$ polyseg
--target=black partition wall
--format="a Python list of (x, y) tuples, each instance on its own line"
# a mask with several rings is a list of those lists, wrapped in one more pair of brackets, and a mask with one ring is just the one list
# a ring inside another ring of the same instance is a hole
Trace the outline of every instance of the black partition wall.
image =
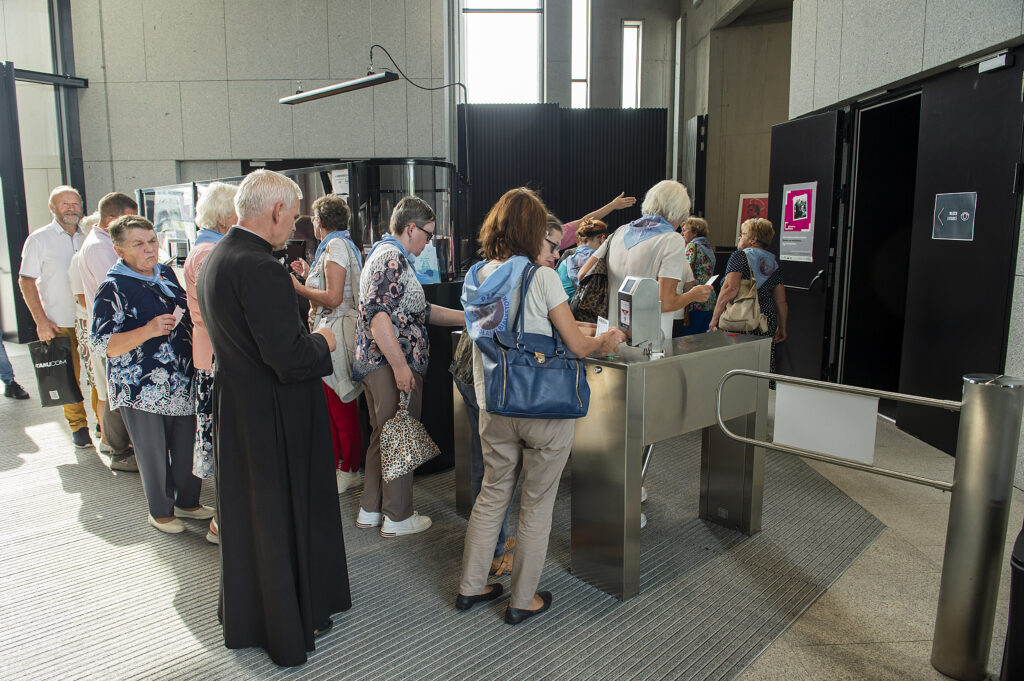
[[(505, 191), (516, 186), (527, 186), (537, 190), (552, 212), (565, 221), (575, 220), (607, 203), (621, 192), (641, 198), (650, 186), (666, 177), (667, 109), (563, 109), (554, 104), (476, 104), (459, 106), (459, 172), (468, 176), (470, 200), (467, 234), (475, 234), (488, 210)], [(639, 203), (634, 208), (617, 212), (612, 217), (612, 228), (640, 216)], [(463, 258), (471, 258), (476, 244), (465, 243)]]

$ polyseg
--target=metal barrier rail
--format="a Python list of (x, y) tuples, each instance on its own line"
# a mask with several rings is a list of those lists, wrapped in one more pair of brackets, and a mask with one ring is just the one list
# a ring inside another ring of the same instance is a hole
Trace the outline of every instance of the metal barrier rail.
[[(1019, 436), (1024, 410), (1024, 379), (988, 374), (971, 374), (963, 377), (963, 400), (959, 402), (913, 396), (748, 370), (727, 371), (719, 384), (716, 397), (717, 424), (728, 438), (751, 445), (920, 484), (951, 492), (949, 513), (931, 658), (933, 668), (960, 681), (981, 681), (988, 678), (986, 666), (990, 651)], [(956, 459), (952, 484), (852, 461), (796, 447), (743, 437), (728, 430), (721, 417), (722, 389), (727, 380), (739, 375), (797, 385), (934, 407), (960, 412)]]
[(743, 443), (775, 450), (809, 459), (869, 472), (946, 491), (952, 491), (952, 483), (933, 479), (853, 461), (793, 446), (753, 439), (733, 433), (726, 426), (722, 419), (721, 412), (722, 389), (728, 380), (737, 376), (744, 376), (828, 390), (867, 397), (874, 397), (926, 406), (932, 406), (952, 411), (959, 411), (962, 406), (961, 402), (914, 396), (872, 389), (841, 385), (808, 379), (778, 375), (759, 371), (738, 369), (727, 372), (719, 383), (716, 395), (716, 415), (719, 427), (727, 437)]

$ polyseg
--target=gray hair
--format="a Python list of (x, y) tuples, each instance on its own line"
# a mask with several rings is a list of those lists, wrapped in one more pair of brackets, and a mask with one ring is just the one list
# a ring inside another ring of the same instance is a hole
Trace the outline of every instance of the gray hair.
[(294, 181), (280, 173), (264, 169), (259, 169), (246, 176), (240, 185), (234, 198), (235, 211), (240, 221), (247, 218), (260, 216), (272, 210), (273, 206), (279, 202), (290, 205), (291, 201), (299, 201), (302, 197), (302, 191)]
[(396, 236), (401, 235), (410, 221), (421, 228), (428, 223), (435, 221), (435, 213), (431, 206), (422, 198), (415, 196), (407, 196), (400, 200), (392, 214), (390, 224), (390, 232)]
[(235, 214), (235, 206), (234, 201), (238, 188), (233, 185), (221, 182), (214, 182), (200, 189), (200, 196), (196, 204), (196, 223), (199, 228), (215, 230), (225, 219)]
[(154, 225), (144, 217), (139, 215), (123, 215), (112, 222), (107, 229), (112, 242), (114, 246), (122, 247), (129, 231), (133, 229), (139, 229), (151, 231), (155, 231)]
[(642, 204), (642, 214), (647, 215), (656, 214), (664, 218), (673, 225), (680, 223), (688, 217), (690, 212), (691, 201), (685, 186), (674, 180), (663, 180), (649, 189)]
[(100, 221), (100, 217), (99, 210), (82, 218), (80, 225), (81, 229), (85, 232), (89, 231), (97, 225)]
[(55, 198), (60, 195), (66, 193), (75, 193), (81, 202), (82, 198), (80, 192), (73, 187), (66, 185), (61, 185), (54, 188), (49, 195), (48, 205), (52, 206)]

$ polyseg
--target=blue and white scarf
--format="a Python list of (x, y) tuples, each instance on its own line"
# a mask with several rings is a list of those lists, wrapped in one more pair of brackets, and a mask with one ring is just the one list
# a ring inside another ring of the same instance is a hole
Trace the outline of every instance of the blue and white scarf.
[(367, 262), (371, 258), (374, 252), (380, 247), (387, 244), (391, 244), (398, 248), (400, 252), (404, 255), (415, 274), (415, 265), (416, 257), (410, 254), (401, 242), (392, 233), (386, 233), (380, 240), (373, 245), (370, 252), (367, 256)]
[(706, 237), (699, 236), (691, 240), (691, 243), (703, 253), (706, 259), (711, 262), (713, 267), (716, 260), (712, 246)]
[(743, 250), (746, 255), (758, 288), (760, 289), (767, 280), (777, 271), (779, 267), (774, 255), (770, 252), (764, 249), (751, 247)]
[(311, 270), (316, 269), (322, 257), (326, 252), (329, 243), (335, 239), (341, 238), (348, 242), (360, 266), (362, 266), (362, 259), (359, 250), (354, 243), (351, 238), (349, 230), (339, 230), (328, 233), (318, 246), (315, 253)]
[(467, 329), (471, 337), (475, 341), (482, 336), (491, 336), (496, 331), (507, 330), (509, 322), (508, 316), (510, 296), (518, 294), (520, 283), (525, 270), (531, 263), (526, 256), (513, 256), (499, 267), (481, 284), (479, 280), (479, 271), (488, 261), (479, 262), (472, 266), (466, 275), (462, 295), (460, 300), (464, 310)]
[(171, 299), (177, 299), (177, 292), (171, 287), (170, 283), (159, 274), (160, 268), (159, 263), (154, 270), (155, 274), (151, 276), (147, 276), (139, 273), (129, 267), (124, 263), (123, 259), (119, 259), (108, 271), (108, 275), (120, 275), (136, 279), (151, 284), (156, 285), (164, 295)]
[(662, 216), (654, 214), (650, 214), (633, 221), (626, 226), (623, 239), (626, 249), (630, 249), (646, 240), (674, 230), (673, 226)]
[(206, 228), (203, 228), (198, 231), (193, 247), (196, 247), (204, 243), (212, 243), (216, 244), (225, 235), (215, 230)]

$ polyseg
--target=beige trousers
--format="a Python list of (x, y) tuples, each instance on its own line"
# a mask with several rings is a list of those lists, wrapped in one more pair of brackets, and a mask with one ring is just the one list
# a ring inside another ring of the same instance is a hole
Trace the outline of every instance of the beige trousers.
[(484, 591), (497, 537), (507, 508), (510, 504), (519, 472), (523, 474), (520, 511), (511, 583), (511, 608), (529, 608), (538, 585), (545, 561), (551, 526), (553, 507), (560, 478), (572, 446), (575, 422), (571, 420), (513, 418), (491, 414), (481, 409), (479, 416), (484, 468), (484, 478), (469, 521), (465, 542), (459, 593), (473, 596)]

